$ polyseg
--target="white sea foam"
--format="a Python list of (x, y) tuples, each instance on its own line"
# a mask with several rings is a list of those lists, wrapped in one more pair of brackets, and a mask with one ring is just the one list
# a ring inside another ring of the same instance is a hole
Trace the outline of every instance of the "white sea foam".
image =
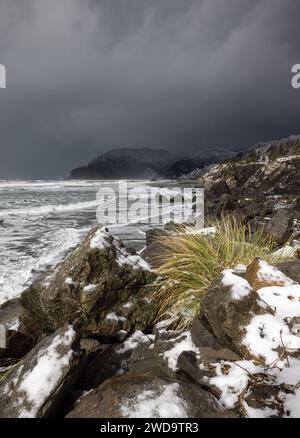
[(17, 216), (22, 215), (29, 216), (33, 215), (37, 216), (41, 216), (53, 213), (60, 213), (69, 212), (88, 209), (95, 208), (99, 205), (97, 201), (88, 201), (86, 202), (81, 202), (68, 204), (54, 205), (48, 205), (37, 207), (20, 208), (14, 209), (9, 209), (0, 211), (0, 218), (5, 218), (9, 216)]
[(27, 252), (23, 253), (21, 251), (7, 250), (8, 261), (2, 251), (0, 254), (1, 269), (0, 274), (0, 304), (1, 304), (20, 295), (22, 291), (33, 277), (34, 273), (48, 266), (57, 263), (66, 253), (70, 249), (79, 243), (82, 231), (70, 228), (65, 228), (50, 233), (46, 233), (33, 249), (31, 254)]

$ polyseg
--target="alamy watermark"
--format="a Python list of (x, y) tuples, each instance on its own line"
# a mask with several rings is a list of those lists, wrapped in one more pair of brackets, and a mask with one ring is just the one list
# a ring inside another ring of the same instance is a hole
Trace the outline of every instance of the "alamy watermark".
[(4, 65), (2, 64), (0, 64), (0, 88), (6, 88), (6, 69)]
[(118, 182), (116, 189), (110, 185), (104, 185), (97, 191), (97, 220), (99, 224), (106, 225), (119, 224), (124, 225), (141, 223), (154, 224), (164, 224), (171, 222), (178, 224), (186, 223), (191, 224), (196, 224), (203, 228), (204, 220), (204, 189), (196, 187), (155, 187), (148, 185), (141, 185), (130, 187), (127, 181), (122, 180)]
[(300, 64), (295, 64), (294, 66), (293, 64), (292, 70), (291, 70), (294, 75), (293, 76), (291, 82), (292, 87), (295, 89), (299, 89), (300, 87)]

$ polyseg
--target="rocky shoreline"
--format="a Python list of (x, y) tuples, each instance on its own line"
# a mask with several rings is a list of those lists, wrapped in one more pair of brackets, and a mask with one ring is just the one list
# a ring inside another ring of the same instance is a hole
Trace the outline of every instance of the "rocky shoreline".
[[(154, 289), (159, 282), (161, 236), (170, 237), (178, 231), (171, 223), (163, 228), (147, 231), (146, 248), (140, 255), (124, 246), (122, 242), (102, 227), (93, 228), (75, 250), (54, 268), (40, 274), (18, 299), (6, 302), (0, 309), (0, 418), (45, 417), (90, 418), (171, 418), (300, 417), (300, 257), (300, 196), (298, 187), (300, 138), (295, 138), (208, 168), (199, 175), (195, 171), (196, 183), (205, 187), (207, 227), (211, 220), (230, 216), (248, 225), (252, 233), (258, 229), (274, 240), (274, 254), (284, 260), (272, 265), (259, 258), (230, 269), (226, 268), (214, 280), (206, 292), (197, 316), (188, 328), (179, 331), (177, 321), (171, 318), (157, 321)], [(293, 155), (286, 153), (292, 145)]]
[(151, 306), (152, 286), (158, 276), (145, 260), (125, 249), (121, 241), (113, 237), (104, 229), (99, 227), (90, 231), (79, 247), (54, 269), (39, 276), (20, 298), (1, 307), (0, 316), (4, 329), (0, 354), (2, 366), (0, 378), (0, 418), (44, 417), (92, 418), (139, 417), (195, 417), (247, 417), (260, 416), (293, 417), (299, 415), (299, 400), (300, 338), (300, 295), (299, 274), (300, 260), (293, 259), (276, 268), (256, 259), (247, 267), (224, 271), (207, 292), (199, 315), (189, 330), (174, 330), (174, 321), (170, 320), (155, 323)]

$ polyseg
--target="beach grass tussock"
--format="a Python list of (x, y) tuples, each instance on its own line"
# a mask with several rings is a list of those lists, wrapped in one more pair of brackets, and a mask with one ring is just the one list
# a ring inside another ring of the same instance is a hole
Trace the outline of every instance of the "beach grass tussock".
[(234, 268), (239, 265), (248, 265), (256, 256), (270, 263), (278, 262), (280, 258), (274, 254), (275, 243), (272, 238), (264, 235), (262, 231), (253, 232), (248, 224), (243, 224), (232, 216), (226, 216), (210, 224), (209, 232), (192, 228), (180, 230), (176, 233), (169, 236), (160, 238), (160, 244), (162, 251), (159, 257), (160, 261), (158, 270), (159, 278), (154, 287), (154, 292), (157, 320), (172, 318), (177, 321), (176, 328), (181, 329), (189, 327), (194, 319), (198, 315), (203, 297), (213, 281), (218, 277), (224, 269)]

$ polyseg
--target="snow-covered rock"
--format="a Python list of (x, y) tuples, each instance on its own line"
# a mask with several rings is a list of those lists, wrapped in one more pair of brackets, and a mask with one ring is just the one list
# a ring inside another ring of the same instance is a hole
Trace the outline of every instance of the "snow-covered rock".
[(74, 409), (66, 417), (71, 418), (179, 418), (198, 418), (224, 415), (221, 408), (218, 405), (214, 397), (197, 385), (181, 381), (146, 375), (138, 375), (130, 373), (125, 375), (115, 377), (106, 381), (96, 389), (90, 392), (77, 403)]
[(261, 303), (257, 293), (241, 275), (230, 270), (226, 270), (221, 275), (213, 284), (204, 298), (201, 307), (200, 315), (221, 344), (234, 351), (242, 357), (250, 353), (242, 342), (245, 333), (244, 329), (250, 322), (254, 315), (263, 315), (272, 311), (267, 304)]
[(296, 282), (287, 277), (286, 275), (277, 268), (273, 266), (264, 261), (257, 258), (247, 267), (245, 278), (254, 289), (259, 289), (264, 287), (277, 286), (290, 286), (295, 284)]
[(59, 405), (64, 396), (72, 386), (78, 375), (83, 356), (78, 346), (78, 336), (71, 325), (66, 325), (41, 342), (15, 367), (13, 372), (0, 384), (0, 417), (5, 418), (26, 418), (47, 417), (54, 414), (59, 409)]
[[(52, 271), (38, 277), (28, 289), (22, 293), (22, 303), (25, 309), (23, 320), (29, 332), (48, 333), (57, 329), (66, 322), (76, 322), (83, 336), (100, 336), (108, 340), (114, 337), (119, 338), (119, 334), (125, 333), (125, 337), (133, 328), (142, 328), (148, 323), (145, 314), (145, 296), (147, 292), (142, 288), (156, 276), (149, 270), (149, 266), (140, 256), (128, 252), (120, 240), (112, 236), (105, 228), (98, 227), (91, 230), (81, 244), (62, 262)], [(128, 302), (132, 304), (130, 308), (124, 307)], [(46, 276), (48, 282), (44, 282)]]
[[(217, 398), (225, 409), (237, 409), (240, 415), (248, 417), (295, 417), (299, 415), (300, 353), (300, 338), (295, 328), (299, 320), (300, 285), (277, 268), (260, 260), (256, 260), (246, 269), (246, 276), (253, 287), (265, 286), (254, 291), (246, 279), (230, 270), (225, 272), (209, 292), (201, 316), (210, 327), (214, 336), (224, 345), (232, 344), (242, 356), (242, 360), (222, 360), (201, 364), (201, 383), (206, 385)], [(198, 375), (194, 371), (188, 374), (193, 377)], [(214, 312), (208, 307), (214, 305)], [(256, 300), (248, 300), (252, 295)], [(220, 321), (215, 320), (219, 315)], [(222, 291), (224, 296), (219, 295)]]

